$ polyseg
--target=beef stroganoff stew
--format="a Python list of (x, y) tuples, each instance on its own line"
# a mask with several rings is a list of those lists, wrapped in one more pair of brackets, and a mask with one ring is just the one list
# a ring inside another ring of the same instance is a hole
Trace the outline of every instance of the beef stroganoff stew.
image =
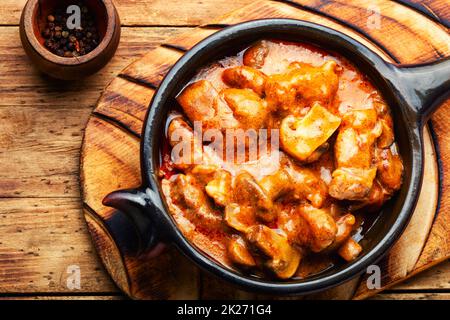
[(327, 269), (335, 264), (356, 259), (364, 251), (359, 243), (362, 229), (380, 213), (383, 204), (392, 197), (402, 184), (403, 164), (396, 147), (392, 120), (389, 108), (381, 95), (368, 79), (343, 57), (307, 44), (263, 39), (237, 54), (206, 66), (202, 68), (177, 97), (178, 106), (174, 107), (167, 120), (166, 142), (161, 153), (160, 175), (163, 192), (170, 212), (184, 236), (203, 252), (225, 266), (252, 276), (279, 279), (303, 278)]

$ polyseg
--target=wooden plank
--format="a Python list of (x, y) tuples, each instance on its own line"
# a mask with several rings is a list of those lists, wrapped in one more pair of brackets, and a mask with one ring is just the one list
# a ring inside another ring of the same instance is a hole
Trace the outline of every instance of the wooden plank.
[(139, 156), (139, 143), (138, 139), (127, 132), (96, 117), (92, 117), (89, 121), (85, 133), (81, 161), (81, 183), (83, 194), (83, 201), (95, 212), (102, 215), (102, 217), (106, 219), (112, 216), (112, 210), (102, 205), (102, 199), (110, 192), (116, 190), (137, 187), (140, 185), (141, 180)]
[(427, 16), (432, 19), (440, 23), (444, 26), (448, 28), (450, 27), (450, 8), (448, 0), (394, 0), (403, 4), (411, 7), (419, 11)]
[(370, 0), (362, 2), (357, 0), (286, 0), (288, 2), (316, 13), (330, 17), (362, 33), (380, 46), (389, 50), (394, 58), (403, 63), (416, 63), (435, 60), (450, 55), (450, 44), (448, 40), (448, 32), (435, 22), (415, 10), (392, 1), (376, 0)]
[(432, 268), (421, 273), (416, 276), (401, 283), (393, 287), (392, 290), (418, 290), (416, 291), (425, 290), (429, 291), (436, 290), (443, 290), (441, 289), (450, 290), (450, 261), (448, 260)]
[(327, 17), (315, 14), (306, 10), (299, 10), (299, 8), (286, 3), (260, 0), (254, 5), (248, 6), (242, 10), (238, 10), (227, 14), (212, 21), (211, 24), (228, 25), (240, 23), (254, 19), (269, 18), (286, 18), (303, 20), (323, 25), (332, 28), (348, 35), (365, 45), (372, 50), (376, 52), (385, 59), (392, 61), (385, 51), (372, 42), (367, 40), (363, 35)]
[(192, 299), (198, 297), (198, 269), (171, 246), (156, 259), (148, 259), (149, 252), (138, 254), (123, 247), (117, 247), (115, 243), (120, 243), (119, 238), (129, 242), (133, 239), (137, 241), (134, 227), (122, 214), (102, 205), (103, 198), (109, 193), (116, 190), (136, 187), (140, 185), (139, 142), (136, 137), (114, 125), (94, 116), (90, 120), (86, 130), (81, 159), (82, 166), (81, 173), (81, 181), (84, 202), (88, 207), (86, 216), (95, 244), (100, 250), (102, 259), (118, 285), (127, 293), (135, 298), (156, 299)]
[[(190, 48), (204, 36), (211, 34), (216, 27), (245, 21), (251, 19), (267, 17), (282, 17), (302, 19), (320, 23), (342, 31), (354, 37), (381, 54), (388, 60), (389, 56), (384, 54), (380, 47), (385, 48), (383, 44), (378, 46), (373, 44), (350, 27), (343, 27), (331, 18), (314, 14), (310, 12), (301, 10), (297, 7), (276, 2), (260, 1), (250, 6), (233, 12), (215, 20), (209, 25), (210, 29), (204, 28), (197, 29), (187, 37), (179, 36), (176, 40), (171, 40), (166, 43), (173, 50), (166, 47), (159, 48), (149, 53), (142, 59), (134, 63), (123, 72), (121, 76), (150, 87), (156, 87), (160, 82), (164, 74), (181, 54), (178, 50), (186, 50)], [(435, 188), (428, 193), (428, 197), (419, 205), (417, 214), (413, 219), (407, 230), (405, 240), (396, 246), (397, 250), (384, 262), (389, 268), (387, 284), (391, 282), (406, 276), (413, 268), (416, 263), (421, 251), (434, 215), (434, 201), (430, 201), (430, 193), (435, 199), (437, 180), (436, 170), (431, 169), (425, 169), (430, 176), (426, 179)], [(202, 298), (229, 297), (230, 299), (253, 296), (235, 289), (209, 277), (203, 276)], [(122, 117), (116, 120), (128, 128), (135, 126), (139, 122), (133, 123), (125, 116), (133, 110), (133, 104), (126, 103), (126, 108), (118, 106), (114, 112), (118, 109), (125, 114), (114, 114), (113, 117)], [(315, 298), (335, 297), (348, 298), (350, 292), (354, 291), (355, 283), (348, 286), (323, 295), (316, 295)], [(121, 89), (128, 84), (122, 81), (124, 86), (115, 85), (112, 96), (126, 98), (126, 90)], [(429, 159), (433, 159), (434, 155), (432, 148), (428, 148), (426, 152)], [(108, 105), (106, 102), (102, 107), (106, 110)], [(139, 105), (136, 110), (142, 110), (142, 104)], [(142, 90), (143, 95), (147, 94)]]
[(131, 64), (120, 73), (121, 76), (148, 86), (155, 89), (160, 83), (168, 71), (183, 54), (184, 53), (170, 48), (162, 47), (158, 47), (148, 53), (140, 59)]
[[(104, 270), (92, 246), (81, 210), (81, 202), (76, 199), (0, 199), (0, 293), (29, 293), (38, 292), (43, 293), (112, 292), (118, 291)], [(80, 290), (72, 290), (67, 287), (68, 268), (74, 265), (80, 267)]]
[(96, 74), (82, 81), (68, 82), (62, 82), (58, 80), (53, 80), (40, 74), (30, 63), (21, 46), (17, 27), (0, 27), (0, 90), (2, 98), (0, 102), (0, 108), (6, 106), (38, 106), (58, 108), (63, 107), (90, 108), (94, 105), (103, 89), (114, 77), (132, 61), (158, 46), (166, 39), (191, 30), (186, 28), (122, 28), (122, 38), (117, 53), (107, 66)]
[(450, 294), (446, 293), (383, 293), (377, 295), (370, 299), (373, 300), (450, 300)]
[[(61, 83), (41, 76), (30, 64), (19, 44), (17, 27), (0, 27), (0, 90), (2, 98), (0, 102), (0, 118), (2, 122), (0, 130), (0, 197), (79, 197), (78, 176), (78, 159), (82, 136), (88, 117), (104, 86), (131, 60), (150, 50), (166, 38), (186, 31), (186, 29), (162, 28), (123, 28), (122, 41), (117, 55), (106, 68), (96, 75), (85, 80), (72, 83)], [(147, 103), (143, 101), (136, 101), (143, 104), (146, 108)], [(141, 117), (146, 112), (142, 108)], [(140, 123), (134, 129), (140, 128)], [(108, 99), (115, 99), (110, 95)]]
[(5, 106), (0, 108), (0, 119), (2, 123), (0, 127), (0, 197), (61, 197), (79, 198), (78, 173), (78, 156), (82, 138), (82, 131), (90, 113), (90, 108), (73, 108), (44, 106), (34, 107), (9, 107)]
[[(179, 25), (183, 26), (187, 25), (194, 26), (204, 23), (210, 19), (223, 13), (243, 6), (252, 2), (251, 0), (232, 0), (234, 1), (220, 0), (184, 1), (181, 7), (179, 0), (154, 0), (150, 1), (144, 0), (135, 0), (131, 1), (123, 0), (113, 0), (119, 14), (123, 26), (168, 26)], [(21, 12), (27, 0), (2, 0), (2, 11), (9, 13), (0, 15), (0, 25), (18, 25)]]
[(421, 256), (416, 266), (416, 270), (420, 271), (429, 266), (450, 257), (450, 242), (448, 239), (449, 235), (450, 217), (450, 136), (448, 133), (448, 124), (450, 120), (450, 115), (448, 111), (450, 107), (450, 100), (447, 100), (434, 115), (432, 118), (433, 127), (439, 142), (439, 155), (441, 166), (441, 195), (439, 212), (433, 224), (433, 227)]
[(154, 90), (135, 83), (131, 82), (117, 76), (107, 87), (100, 98), (95, 109), (96, 113), (100, 114), (116, 121), (122, 125), (128, 130), (132, 132), (136, 135), (140, 135), (144, 118), (150, 102), (154, 94)]

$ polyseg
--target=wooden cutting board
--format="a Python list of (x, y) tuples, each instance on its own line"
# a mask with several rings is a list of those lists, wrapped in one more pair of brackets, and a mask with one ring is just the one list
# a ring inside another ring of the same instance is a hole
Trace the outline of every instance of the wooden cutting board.
[[(117, 189), (140, 186), (139, 144), (141, 128), (147, 108), (156, 89), (168, 70), (183, 54), (199, 41), (226, 26), (250, 20), (264, 18), (292, 18), (318, 23), (346, 33), (378, 53), (388, 61), (407, 64), (433, 61), (450, 55), (450, 38), (448, 31), (450, 16), (450, 3), (446, 1), (399, 1), (371, 0), (367, 1), (347, 0), (315, 0), (273, 1), (263, 0), (227, 14), (181, 36), (171, 39), (128, 66), (106, 87), (86, 127), (81, 158), (81, 183), (85, 217), (96, 248), (106, 268), (117, 285), (129, 296), (136, 299), (196, 299), (269, 298), (241, 291), (201, 271), (172, 247), (154, 259), (145, 252), (136, 255), (136, 235), (133, 226), (124, 214), (103, 206), (101, 202), (105, 195)], [(447, 126), (450, 120), (449, 99), (435, 115), (425, 131), (425, 177), (418, 206), (408, 227), (398, 242), (383, 261), (379, 263), (382, 271), (382, 288), (370, 291), (366, 284), (366, 275), (341, 286), (319, 294), (303, 297), (313, 299), (363, 299), (406, 279), (450, 257), (450, 139)]]

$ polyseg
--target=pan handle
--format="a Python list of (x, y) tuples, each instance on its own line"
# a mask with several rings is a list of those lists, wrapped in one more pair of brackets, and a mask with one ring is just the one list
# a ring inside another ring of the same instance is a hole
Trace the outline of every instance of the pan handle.
[(132, 221), (136, 229), (136, 232), (139, 239), (138, 249), (138, 253), (150, 250), (150, 255), (158, 255), (162, 248), (162, 244), (170, 241), (169, 236), (170, 232), (168, 226), (167, 220), (163, 212), (162, 205), (156, 193), (149, 188), (142, 187), (137, 189), (119, 190), (108, 194), (103, 200), (103, 204), (107, 206), (112, 207), (126, 214)]
[(400, 65), (393, 67), (396, 74), (394, 84), (400, 91), (414, 109), (418, 117), (419, 122), (424, 125), (433, 113), (450, 94), (450, 57), (429, 64), (407, 65)]

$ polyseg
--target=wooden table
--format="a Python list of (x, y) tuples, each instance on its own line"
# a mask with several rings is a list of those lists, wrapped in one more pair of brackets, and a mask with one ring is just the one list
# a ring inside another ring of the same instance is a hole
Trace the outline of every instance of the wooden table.
[[(88, 298), (117, 299), (123, 297), (103, 268), (91, 243), (82, 214), (79, 185), (79, 155), (83, 131), (90, 113), (103, 88), (128, 64), (166, 39), (182, 33), (219, 15), (252, 2), (252, 0), (185, 0), (181, 6), (178, 0), (115, 0), (123, 24), (121, 44), (114, 59), (97, 74), (83, 81), (64, 83), (47, 78), (34, 69), (25, 55), (20, 44), (18, 29), (19, 15), (26, 0), (1, 0), (0, 7), (2, 14), (0, 18), (0, 138), (0, 298), (62, 298), (77, 299)], [(446, 262), (375, 297), (377, 299), (450, 299), (450, 263)], [(72, 289), (67, 284), (74, 266), (79, 267), (81, 276), (80, 289)]]

